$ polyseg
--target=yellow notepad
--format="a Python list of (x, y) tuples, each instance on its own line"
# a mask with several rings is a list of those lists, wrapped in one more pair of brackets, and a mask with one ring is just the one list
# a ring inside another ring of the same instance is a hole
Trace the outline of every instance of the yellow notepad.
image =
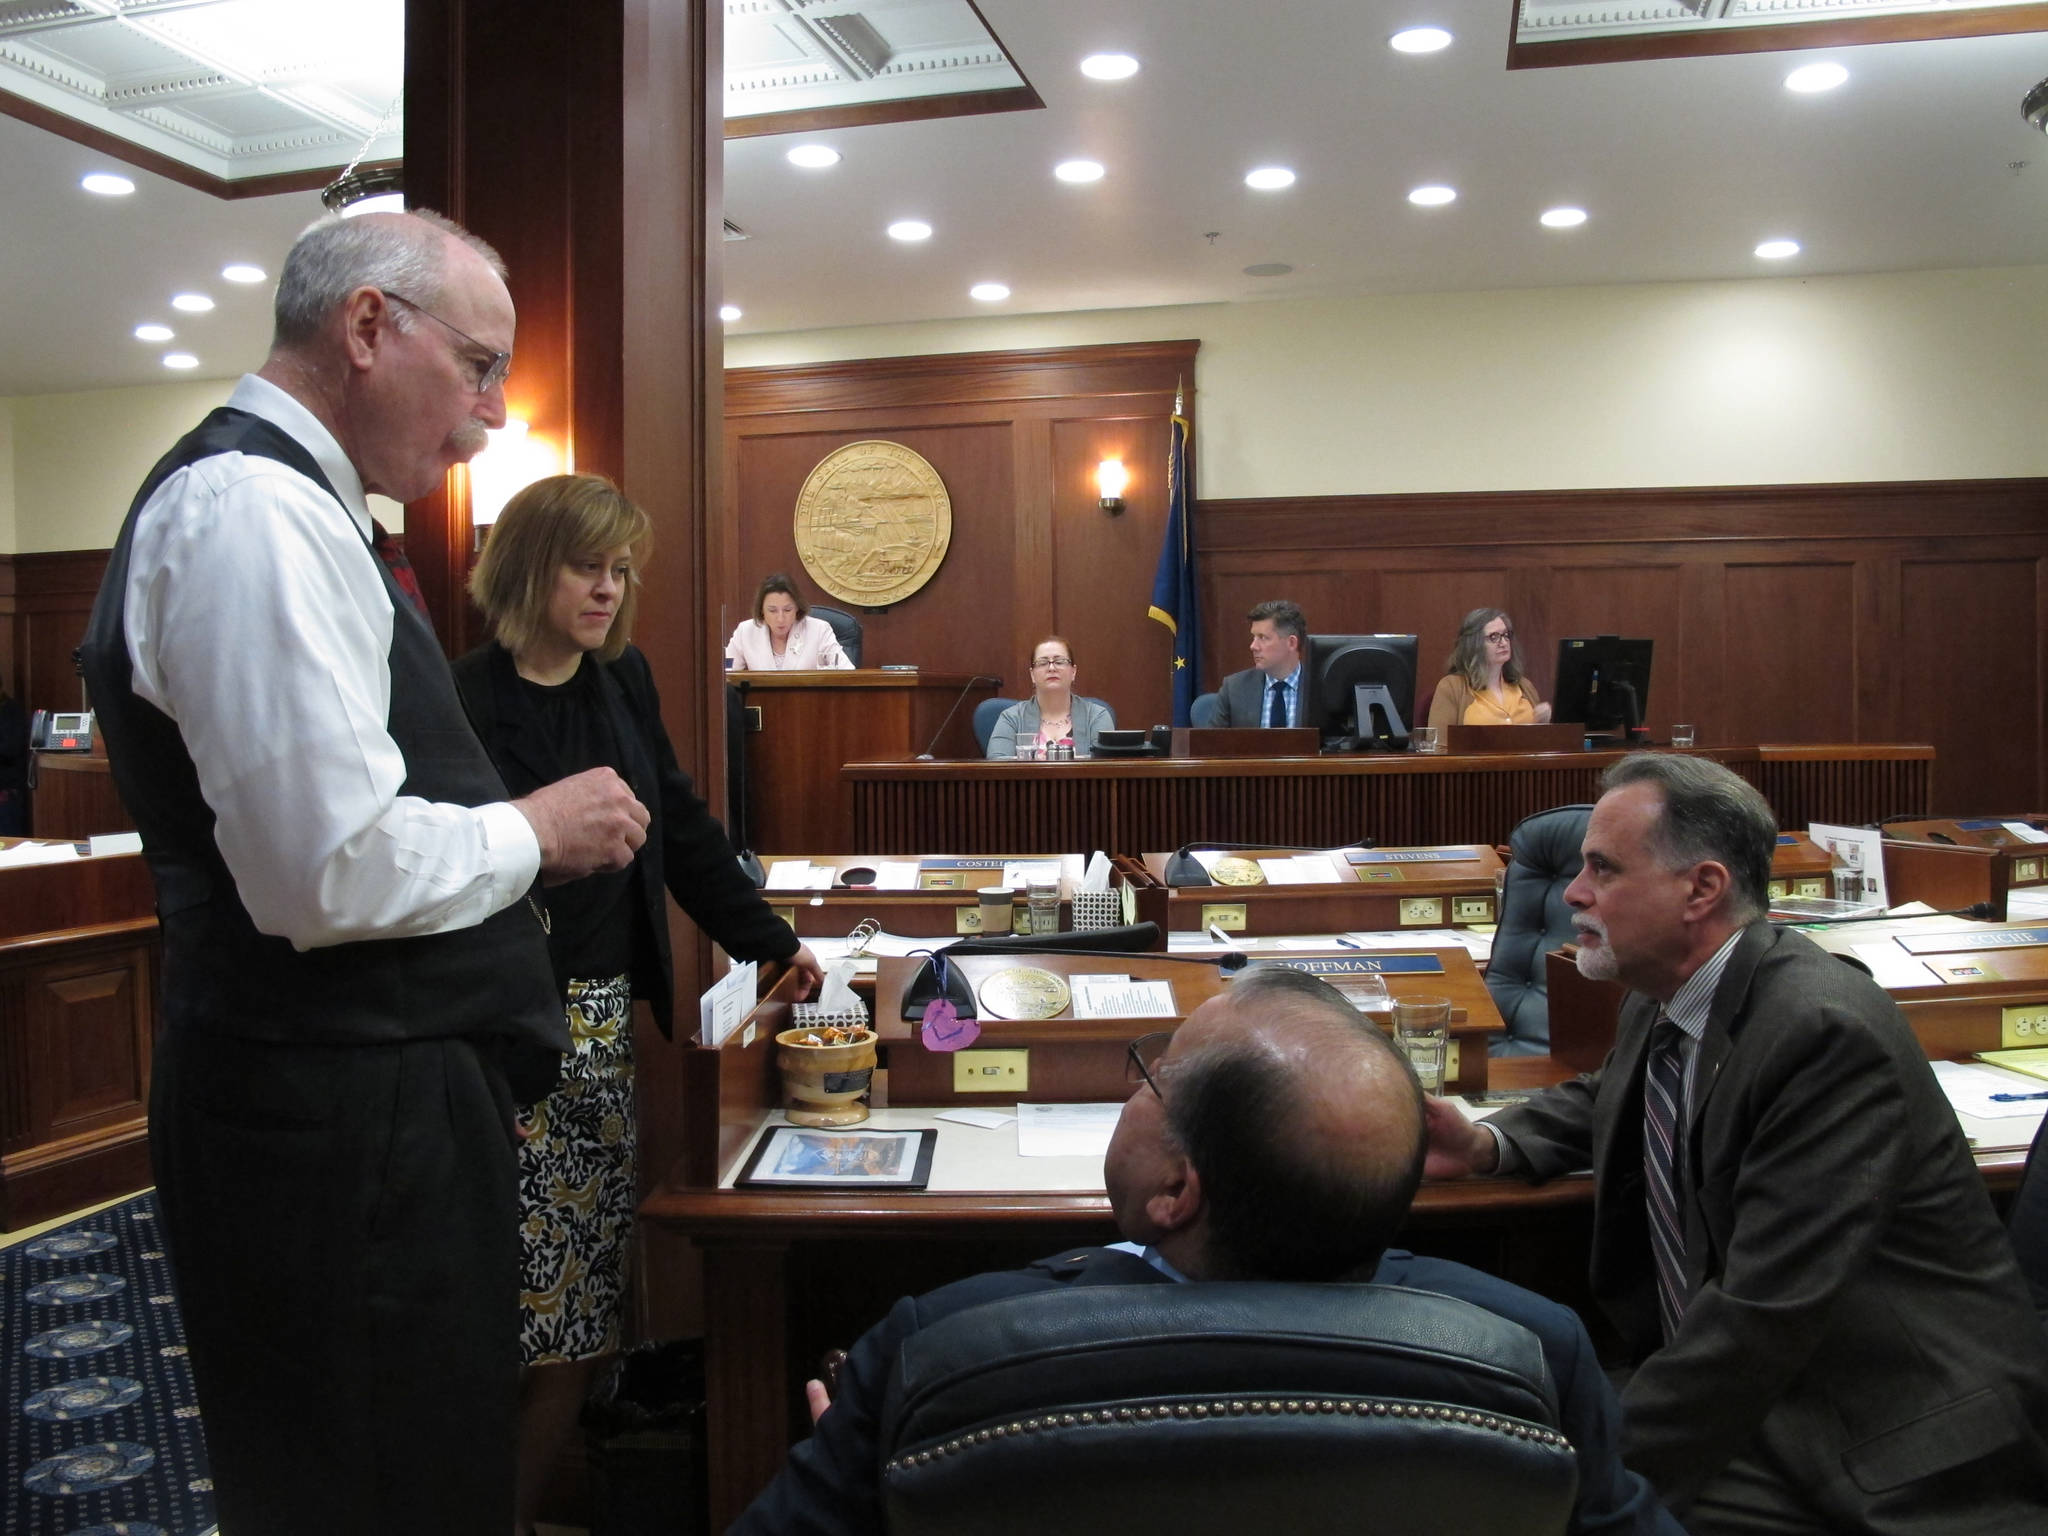
[(2048, 1047), (2023, 1047), (1993, 1050), (1976, 1053), (1976, 1059), (2043, 1079), (2048, 1079)]

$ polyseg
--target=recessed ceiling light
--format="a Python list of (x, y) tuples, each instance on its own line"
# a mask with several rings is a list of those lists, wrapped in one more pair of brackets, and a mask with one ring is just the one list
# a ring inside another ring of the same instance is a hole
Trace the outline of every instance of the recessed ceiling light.
[(241, 284), (254, 284), (264, 282), (267, 275), (263, 268), (245, 263), (233, 263), (222, 268), (221, 275), (225, 280)]
[(1087, 56), (1080, 63), (1081, 72), (1090, 78), (1107, 81), (1128, 79), (1139, 71), (1139, 62), (1131, 55), (1120, 53), (1106, 53)]
[(164, 355), (161, 361), (164, 367), (176, 370), (189, 370), (198, 367), (198, 359), (190, 353), (172, 352)]
[(1546, 227), (1560, 229), (1576, 227), (1586, 222), (1588, 217), (1584, 209), (1571, 206), (1561, 206), (1546, 210), (1539, 217), (1539, 222)]
[(1836, 89), (1848, 79), (1848, 70), (1838, 63), (1827, 61), (1808, 64), (1795, 69), (1786, 76), (1784, 84), (1788, 90), (1801, 93), (1816, 93)]
[(1784, 259), (1798, 254), (1802, 248), (1797, 241), (1790, 239), (1775, 239), (1762, 242), (1755, 247), (1754, 254), (1760, 258), (1772, 260)]
[(1083, 159), (1061, 162), (1054, 169), (1055, 176), (1062, 181), (1072, 183), (1089, 183), (1102, 179), (1106, 170), (1100, 163)]
[(990, 281), (973, 284), (969, 291), (971, 298), (983, 302), (999, 302), (1010, 297), (1011, 289), (1003, 283)]
[(900, 220), (887, 226), (887, 235), (896, 240), (906, 242), (915, 242), (927, 239), (933, 234), (932, 227), (927, 223), (917, 220)]
[(785, 157), (789, 163), (800, 168), (813, 169), (825, 168), (838, 164), (842, 158), (841, 153), (827, 144), (803, 144), (791, 148)]
[(79, 184), (86, 191), (103, 196), (125, 196), (134, 193), (135, 185), (129, 178), (114, 173), (96, 172), (85, 175)]
[(743, 312), (740, 307), (730, 304), (721, 305), (719, 312), (721, 321), (729, 323), (739, 320), (742, 316)]
[(1279, 190), (1290, 186), (1296, 181), (1296, 173), (1287, 167), (1272, 166), (1254, 169), (1245, 176), (1244, 181), (1247, 186), (1257, 190)]
[(156, 323), (143, 323), (135, 327), (133, 333), (136, 339), (149, 343), (163, 343), (173, 339), (175, 334), (171, 327)]
[(170, 302), (175, 309), (192, 313), (200, 313), (212, 310), (216, 305), (208, 295), (188, 292), (174, 295)]
[(1457, 194), (1454, 188), (1439, 184), (1417, 186), (1408, 193), (1408, 200), (1414, 205), (1426, 207), (1444, 206), (1456, 200)]
[(1448, 30), (1434, 26), (1415, 26), (1398, 31), (1389, 38), (1389, 46), (1397, 51), (1413, 54), (1432, 53), (1448, 47), (1454, 39)]

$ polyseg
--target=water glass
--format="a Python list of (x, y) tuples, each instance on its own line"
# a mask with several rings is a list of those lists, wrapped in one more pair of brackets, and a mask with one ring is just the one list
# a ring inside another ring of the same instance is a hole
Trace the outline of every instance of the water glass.
[(1026, 887), (1030, 919), (1030, 932), (1034, 935), (1053, 934), (1059, 932), (1059, 886), (1057, 882), (1032, 882)]
[(1679, 723), (1672, 725), (1670, 733), (1670, 744), (1673, 748), (1688, 749), (1695, 745), (1696, 729), (1694, 725), (1689, 723)]
[(1411, 994), (1395, 997), (1393, 1005), (1395, 1043), (1408, 1058), (1424, 1091), (1433, 1094), (1442, 1093), (1448, 1052), (1451, 999), (1439, 996)]
[(1441, 727), (1417, 726), (1411, 733), (1411, 751), (1417, 754), (1428, 755), (1439, 755), (1443, 753), (1445, 745)]

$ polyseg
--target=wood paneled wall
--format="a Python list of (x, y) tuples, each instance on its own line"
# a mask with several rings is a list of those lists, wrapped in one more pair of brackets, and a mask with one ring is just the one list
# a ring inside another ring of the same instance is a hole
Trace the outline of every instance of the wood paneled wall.
[[(1184, 381), (1191, 419), (1196, 341), (1018, 352), (886, 359), (798, 367), (731, 370), (726, 373), (726, 539), (714, 559), (727, 628), (751, 615), (753, 592), (769, 571), (787, 571), (812, 600), (849, 607), (812, 584), (795, 556), (794, 506), (805, 479), (823, 457), (848, 443), (877, 437), (906, 445), (933, 463), (952, 498), (953, 531), (948, 556), (926, 588), (889, 610), (855, 610), (864, 624), (864, 664), (913, 663), (944, 672), (997, 675), (1012, 697), (1029, 692), (1028, 663), (1033, 644), (1052, 631), (1067, 638), (1080, 665), (1079, 691), (1106, 700), (1124, 723), (1147, 725), (1158, 717), (1171, 659), (1170, 635), (1146, 615), (1167, 508), (1164, 470), (1175, 385)], [(1120, 457), (1132, 473), (1121, 516), (1100, 511), (1093, 466)]]
[(1466, 610), (1495, 605), (1510, 611), (1532, 679), (1549, 696), (1558, 638), (1602, 632), (1651, 637), (1657, 644), (1648, 722), (1660, 738), (1674, 720), (1695, 723), (1703, 743), (1924, 741), (1937, 747), (1934, 801), (1943, 812), (2032, 809), (2048, 804), (2048, 636), (2048, 481), (2030, 479), (1701, 489), (1238, 500), (1202, 503), (1197, 519), (1208, 629), (1207, 685), (1243, 662), (1244, 612), (1259, 599), (1288, 595), (1305, 605), (1312, 630), (1413, 632), (1421, 636), (1424, 706)]
[(74, 551), (0, 556), (0, 611), (7, 618), (0, 630), (0, 677), (28, 709), (79, 709), (85, 693), (71, 654), (82, 641), (93, 603), (111, 552), (107, 550)]

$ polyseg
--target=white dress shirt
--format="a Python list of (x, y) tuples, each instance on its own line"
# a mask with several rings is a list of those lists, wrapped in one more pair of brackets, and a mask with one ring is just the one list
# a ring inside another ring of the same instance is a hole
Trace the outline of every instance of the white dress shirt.
[(725, 654), (736, 668), (751, 670), (802, 670), (853, 669), (853, 664), (841, 648), (829, 622), (807, 614), (795, 621), (781, 655), (775, 653), (770, 629), (758, 619), (742, 621), (733, 632)]
[(370, 516), (359, 476), (328, 430), (295, 399), (266, 380), (248, 374), (227, 402), (283, 429), (314, 456), (342, 503), (280, 461), (237, 453), (220, 454), (176, 471), (136, 516), (124, 606), (134, 692), (175, 721), (217, 822), (216, 842), (256, 928), (306, 949), (355, 940), (421, 935), (472, 926), (520, 897), (539, 871), (540, 846), (525, 816), (505, 802), (471, 809), (398, 795), (407, 767), (388, 730), (393, 609), (370, 542)]

